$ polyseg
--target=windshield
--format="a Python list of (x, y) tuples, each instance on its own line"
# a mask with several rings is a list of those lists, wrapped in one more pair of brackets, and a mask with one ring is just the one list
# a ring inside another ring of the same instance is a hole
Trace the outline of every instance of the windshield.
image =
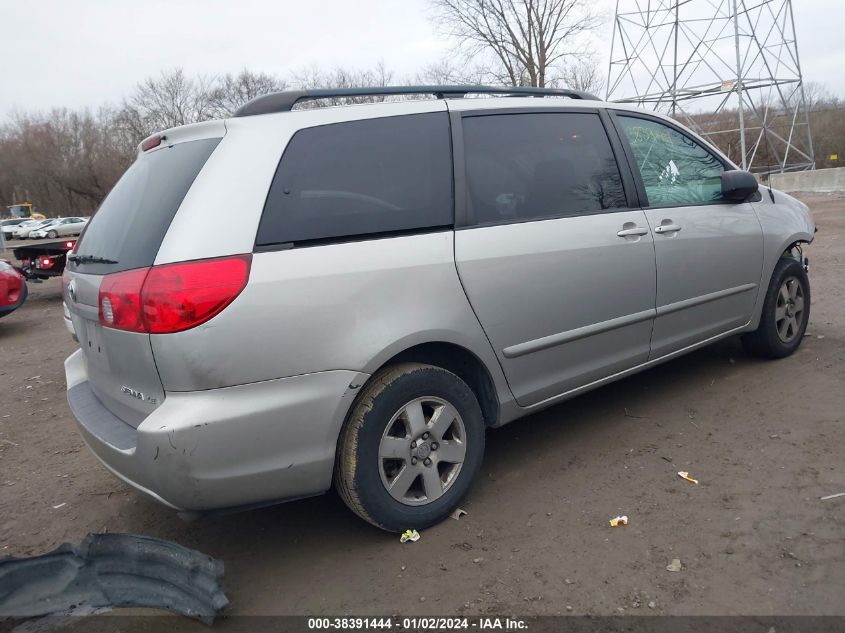
[(9, 206), (8, 208), (10, 215), (18, 218), (23, 217), (27, 217), (31, 214), (28, 206), (20, 205)]

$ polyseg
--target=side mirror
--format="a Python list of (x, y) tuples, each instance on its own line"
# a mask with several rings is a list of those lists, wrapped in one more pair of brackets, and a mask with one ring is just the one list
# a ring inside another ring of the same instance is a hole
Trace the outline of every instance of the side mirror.
[(759, 184), (754, 175), (749, 172), (740, 170), (724, 171), (721, 176), (721, 183), (722, 199), (737, 202), (744, 202), (759, 190)]

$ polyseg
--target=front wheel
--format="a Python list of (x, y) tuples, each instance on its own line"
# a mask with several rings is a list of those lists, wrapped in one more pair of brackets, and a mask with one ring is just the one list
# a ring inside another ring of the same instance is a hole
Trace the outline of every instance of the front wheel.
[(52, 230), (48, 232), (47, 237), (51, 239), (53, 239), (57, 237), (57, 232), (53, 230)]
[(363, 519), (385, 530), (396, 532), (434, 525), (448, 516), (468, 490), (481, 464), (484, 448), (485, 427), (481, 410), (474, 393), (459, 377), (441, 368), (415, 363), (402, 363), (376, 373), (358, 398), (340, 436), (335, 474), (335, 485), (346, 504)]
[(784, 257), (779, 260), (774, 270), (764, 302), (758, 329), (744, 336), (742, 340), (746, 351), (754, 355), (766, 358), (781, 358), (792, 354), (800, 345), (808, 324), (810, 309), (810, 287), (807, 275), (801, 263), (789, 257)]

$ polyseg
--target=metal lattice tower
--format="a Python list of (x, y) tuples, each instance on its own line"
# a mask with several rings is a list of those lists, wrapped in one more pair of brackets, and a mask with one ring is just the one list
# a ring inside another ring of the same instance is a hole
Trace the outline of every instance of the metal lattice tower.
[(706, 136), (745, 169), (765, 173), (813, 169), (815, 165), (811, 133), (797, 46), (791, 0), (617, 0), (607, 88), (607, 100), (632, 103), (667, 113)]

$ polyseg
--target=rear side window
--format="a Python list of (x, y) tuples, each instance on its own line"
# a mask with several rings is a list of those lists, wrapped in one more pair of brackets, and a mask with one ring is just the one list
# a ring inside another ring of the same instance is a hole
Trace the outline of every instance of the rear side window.
[(618, 115), (618, 119), (630, 145), (646, 191), (649, 207), (703, 204), (721, 200), (721, 175), (724, 170), (723, 163), (709, 151), (689, 137), (666, 125), (647, 119)]
[(598, 114), (586, 113), (530, 113), (465, 117), (462, 123), (465, 149), (470, 219), (479, 224), (525, 220), (568, 215), (578, 215), (627, 206), (619, 170), (606, 133)]
[(72, 265), (73, 269), (84, 273), (103, 274), (144, 267), (152, 265), (170, 224), (189, 189), (205, 163), (220, 141), (215, 138), (180, 143), (150, 152), (139, 157), (115, 185), (85, 229), (76, 251), (79, 256), (94, 256), (117, 261), (117, 264), (78, 263)]
[(357, 236), (449, 226), (453, 223), (452, 170), (448, 115), (444, 112), (381, 118), (327, 125), (300, 130), (293, 136), (284, 152), (268, 195), (257, 237), (257, 246), (342, 239)]

